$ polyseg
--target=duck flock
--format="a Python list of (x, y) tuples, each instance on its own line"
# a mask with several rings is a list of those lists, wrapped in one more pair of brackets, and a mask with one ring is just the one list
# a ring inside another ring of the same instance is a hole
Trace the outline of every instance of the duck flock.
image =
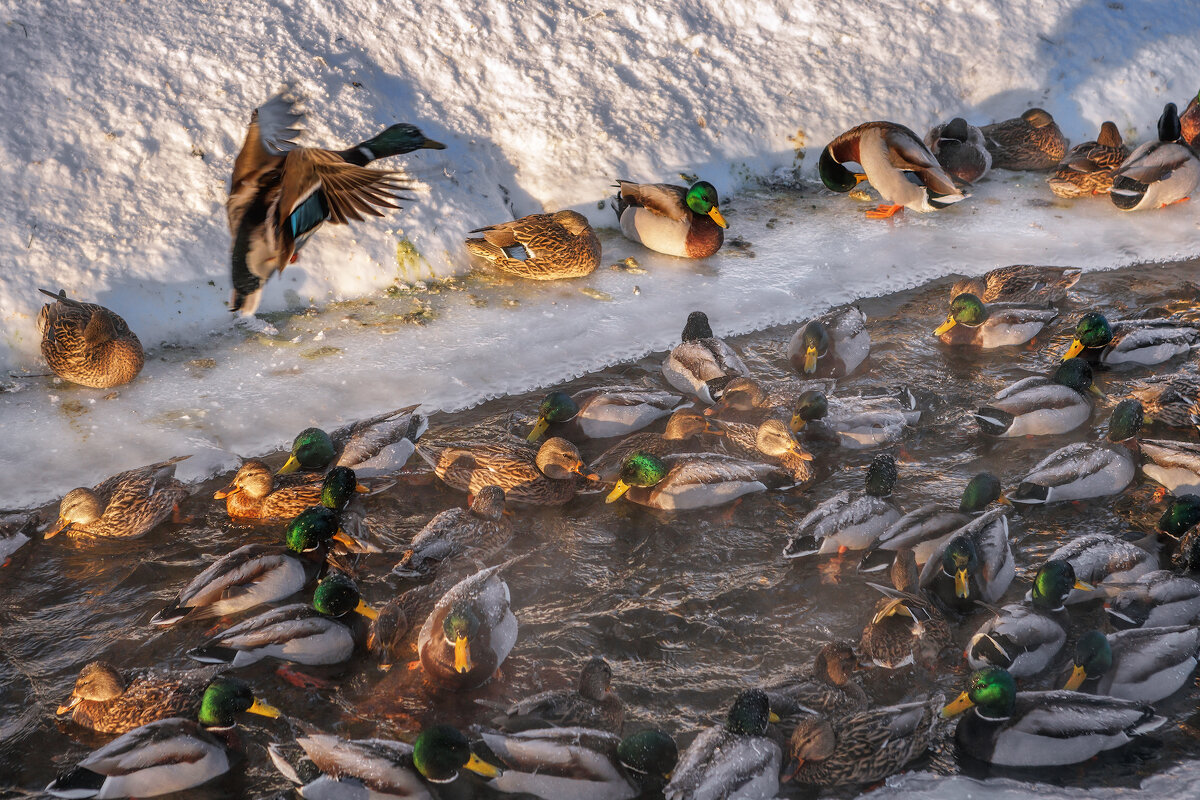
[[(428, 419), (413, 405), (335, 430), (302, 430), (280, 470), (248, 459), (216, 495), (232, 520), (261, 520), (279, 534), (273, 543), (249, 543), (217, 557), (148, 618), (149, 625), (180, 630), (197, 669), (124, 674), (101, 660), (84, 665), (58, 714), (79, 727), (117, 737), (60, 774), (45, 790), (58, 797), (146, 797), (198, 786), (233, 770), (242, 714), (282, 717), (238, 671), (264, 660), (280, 664), (280, 677), (320, 694), (338, 691), (319, 670), (362, 660), (381, 670), (418, 670), (425, 684), (467, 698), (495, 679), (521, 635), (506, 574), (515, 561), (507, 551), (530, 508), (605, 501), (676, 513), (727, 507), (760, 493), (808, 494), (816, 506), (793, 521), (776, 557), (799, 565), (835, 555), (852, 558), (873, 587), (858, 642), (829, 642), (789, 675), (728, 697), (728, 716), (678, 751), (673, 732), (628, 721), (608, 663), (597, 654), (581, 665), (578, 687), (498, 704), (481, 701), (475, 726), (424, 726), (411, 741), (347, 739), (317, 729), (298, 715), (272, 731), (269, 758), (304, 798), (525, 795), (546, 798), (771, 798), (788, 782), (823, 787), (872, 784), (920, 759), (952, 723), (959, 756), (999, 767), (1032, 768), (1076, 764), (1164, 726), (1154, 706), (1191, 682), (1200, 647), (1200, 536), (1200, 380), (1189, 355), (1200, 346), (1200, 325), (1181, 316), (1126, 316), (1090, 311), (1074, 320), (1072, 342), (1046, 374), (1016, 381), (969, 411), (984, 442), (1036, 437), (1047, 453), (1005, 492), (996, 476), (982, 472), (965, 484), (959, 504), (928, 503), (903, 512), (890, 498), (899, 470), (891, 450), (922, 423), (922, 409), (907, 388), (867, 397), (838, 390), (839, 381), (863, 368), (872, 346), (865, 313), (848, 305), (802, 323), (787, 344), (788, 381), (756, 376), (700, 310), (692, 313), (658, 374), (640, 383), (547, 394), (524, 438), (503, 430), (449, 429), (427, 438)], [(1053, 169), (1049, 188), (1065, 198), (1107, 193), (1119, 210), (1153, 209), (1185, 198), (1200, 181), (1200, 109), (1194, 98), (1182, 116), (1168, 104), (1156, 139), (1128, 153), (1115, 126), (1106, 122), (1097, 140), (1070, 149), (1048, 113), (1039, 109), (982, 129), (955, 118), (921, 139), (902, 125), (873, 121), (841, 134), (821, 152), (819, 177), (833, 191), (852, 192), (866, 179), (887, 203), (866, 213), (873, 219), (949, 206), (990, 168)], [(256, 110), (234, 171), (229, 202), (235, 311), (253, 314), (268, 276), (284, 268), (321, 223), (346, 223), (394, 206), (406, 184), (397, 173), (365, 168), (372, 160), (440, 145), (402, 124), (343, 152), (296, 147), (300, 113), (281, 95)], [(1032, 348), (1053, 329), (1080, 269), (1012, 265), (953, 287), (945, 321), (930, 320), (931, 332), (949, 347)], [(169, 521), (188, 529), (181, 508), (190, 491), (173, 476), (184, 455), (69, 491), (45, 537), (133, 539)], [(142, 346), (120, 316), (48, 291), (40, 319), (45, 359), (58, 376), (88, 387), (111, 387), (133, 380), (143, 365)], [(1156, 528), (1137, 540), (1081, 531), (1041, 564), (1016, 564), (1010, 509), (1067, 502), (1112, 503), (1140, 473), (1162, 486), (1166, 508)], [(726, 222), (710, 183), (681, 187), (620, 181), (614, 207), (624, 235), (662, 253), (703, 259), (720, 249)], [(536, 279), (584, 276), (600, 262), (600, 243), (583, 215), (564, 210), (478, 229), (466, 248), (497, 269)], [(371, 606), (357, 585), (382, 553), (364, 519), (374, 496), (428, 472), (468, 500), (433, 517), (395, 558), (391, 575), (416, 586)], [(842, 449), (881, 451), (865, 470), (862, 491), (831, 493), (823, 486)], [(880, 707), (858, 681), (862, 670), (892, 671), (920, 700)], [(7, 559), (38, 533), (36, 514), (4, 517), (0, 556)], [(1106, 437), (1056, 448), (1056, 439), (1089, 423), (1101, 405), (1111, 406)], [(955, 699), (939, 694), (917, 669), (970, 672)], [(1070, 608), (1103, 602), (1107, 630), (1079, 630)], [(1024, 601), (1002, 605), (1019, 570), (1035, 575)], [(1146, 425), (1176, 433), (1147, 439)], [(1093, 382), (1110, 369), (1105, 395)]]

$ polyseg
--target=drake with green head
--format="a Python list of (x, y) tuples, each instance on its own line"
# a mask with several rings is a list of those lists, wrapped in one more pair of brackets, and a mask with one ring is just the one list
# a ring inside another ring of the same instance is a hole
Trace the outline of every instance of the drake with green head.
[(1084, 358), (1071, 358), (1062, 362), (1051, 376), (1032, 376), (1018, 381), (1001, 390), (973, 415), (982, 433), (1003, 438), (1067, 433), (1088, 421), (1093, 409), (1092, 403), (1085, 393), (1101, 394), (1094, 386), (1092, 368)]
[(1064, 561), (1070, 564), (1077, 579), (1092, 587), (1095, 591), (1073, 589), (1064, 602), (1069, 605), (1100, 599), (1159, 567), (1157, 535), (1152, 533), (1134, 542), (1107, 533), (1085, 533), (1076, 535), (1049, 556), (1050, 561)]
[(798, 523), (783, 552), (784, 558), (799, 558), (819, 554), (831, 554), (853, 550), (863, 550), (876, 542), (883, 533), (901, 518), (901, 511), (887, 499), (893, 491), (899, 472), (894, 457), (882, 454), (874, 458), (865, 473), (865, 489), (862, 493), (841, 492), (819, 504)]
[(592, 439), (609, 438), (631, 434), (672, 413), (683, 398), (676, 394), (637, 386), (609, 386), (586, 389), (571, 395), (561, 391), (550, 392), (539, 404), (538, 417), (528, 437), (528, 441), (535, 442), (545, 435), (561, 437), (578, 444)]
[(1025, 344), (1038, 335), (1048, 323), (1058, 316), (1058, 312), (1052, 308), (1012, 303), (994, 303), (986, 304), (976, 295), (968, 293), (959, 295), (952, 300), (946, 321), (932, 332), (944, 343), (950, 345), (969, 345), (987, 349)]
[(1106, 635), (1099, 631), (1089, 631), (1077, 640), (1072, 673), (1064, 689), (1148, 703), (1153, 703), (1173, 695), (1189, 682), (1197, 665), (1197, 653), (1200, 649), (1200, 629), (1192, 625), (1135, 628)]
[(724, 723), (702, 731), (682, 755), (669, 783), (662, 792), (667, 800), (681, 800), (698, 796), (697, 792), (702, 786), (710, 797), (774, 798), (778, 791), (780, 766), (782, 755), (778, 744), (766, 735), (769, 723), (780, 721), (771, 709), (768, 697), (761, 689), (748, 689), (739, 693), (728, 713)]
[(1148, 366), (1162, 363), (1178, 356), (1188, 354), (1192, 348), (1200, 345), (1200, 325), (1166, 318), (1125, 320), (1112, 323), (1100, 312), (1088, 312), (1079, 319), (1071, 345), (1064, 355), (1064, 360), (1078, 356), (1106, 366), (1129, 364)]
[(509, 588), (500, 573), (511, 561), (472, 574), (454, 586), (438, 602), (425, 621), (418, 638), (418, 653), (426, 679), (433, 685), (459, 691), (476, 688), (490, 680), (516, 644), (518, 625), (512, 610)]
[(1174, 537), (1180, 537), (1179, 547), (1174, 559), (1179, 566), (1191, 570), (1200, 568), (1200, 503), (1200, 496), (1188, 494), (1177, 498), (1164, 513), (1158, 525), (1160, 531)]
[(841, 378), (853, 373), (868, 356), (870, 348), (870, 335), (866, 328), (867, 316), (856, 306), (846, 306), (807, 321), (800, 326), (789, 341), (787, 355), (792, 367), (804, 377)]
[(623, 438), (594, 459), (592, 463), (595, 472), (603, 482), (612, 482), (616, 480), (628, 457), (637, 451), (660, 458), (671, 454), (707, 452), (710, 448), (702, 435), (723, 436), (717, 421), (707, 417), (690, 405), (677, 409), (669, 418), (662, 433), (639, 432)]
[(964, 614), (974, 610), (976, 602), (996, 603), (1009, 587), (1015, 575), (1015, 563), (1011, 548), (1006, 507), (996, 507), (978, 515), (931, 552), (921, 572), (919, 584), (945, 610)]
[(420, 405), (410, 405), (346, 425), (336, 429), (330, 434), (320, 428), (312, 427), (304, 429), (294, 439), (288, 460), (277, 474), (286, 474), (299, 470), (324, 472), (336, 466), (350, 467), (361, 477), (393, 474), (403, 468), (415, 450), (415, 444), (428, 428), (428, 419), (415, 411)]
[(724, 242), (724, 230), (728, 226), (718, 207), (718, 196), (715, 187), (707, 181), (698, 181), (689, 188), (667, 184), (639, 184), (619, 179), (617, 183), (618, 192), (612, 203), (622, 231), (626, 238), (663, 254), (689, 258), (706, 258), (716, 253)]
[(786, 478), (775, 464), (761, 463), (715, 453), (677, 453), (660, 457), (641, 451), (629, 455), (623, 464), (615, 486), (606, 498), (606, 503), (612, 503), (623, 497), (636, 504), (663, 510), (688, 510), (718, 506), (732, 501), (746, 494), (764, 491)]

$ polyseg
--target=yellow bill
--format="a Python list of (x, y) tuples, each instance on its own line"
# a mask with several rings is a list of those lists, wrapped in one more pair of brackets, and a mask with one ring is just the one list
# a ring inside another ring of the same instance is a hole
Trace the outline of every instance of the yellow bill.
[(501, 769), (481, 759), (473, 753), (466, 764), (465, 768), (482, 776), (489, 778), (494, 778), (499, 777), (502, 773)]
[(955, 576), (955, 592), (957, 597), (961, 599), (966, 599), (969, 593), (968, 580), (968, 571), (964, 568), (956, 571)]
[(605, 502), (608, 503), (613, 503), (622, 497), (631, 487), (631, 486), (622, 480), (618, 480), (614, 488), (607, 496)]
[(378, 618), (379, 612), (361, 599), (355, 610), (356, 612), (370, 620), (374, 620)]
[(68, 704), (60, 705), (55, 713), (58, 715), (63, 715), (70, 712), (82, 701), (82, 697), (73, 695)]
[(42, 535), (45, 540), (53, 537), (70, 527), (71, 523), (61, 517)]
[(806, 348), (804, 363), (804, 373), (812, 373), (816, 370), (818, 356), (816, 347), (815, 345), (811, 345)]
[(252, 704), (247, 710), (248, 712), (270, 718), (277, 718), (281, 716), (282, 712), (276, 708), (255, 698)]
[(807, 421), (798, 414), (793, 414), (790, 420), (789, 425), (790, 430), (794, 433), (799, 433), (806, 425)]
[(769, 722), (777, 724), (780, 723), (781, 719), (778, 714), (773, 711), (769, 711)]
[(543, 417), (539, 416), (533, 428), (527, 437), (527, 441), (534, 442), (541, 438), (546, 432), (549, 426), (549, 422)]
[(727, 228), (728, 224), (719, 210), (717, 206), (714, 205), (707, 214), (722, 228)]
[(1064, 688), (1071, 691), (1077, 690), (1087, 678), (1086, 670), (1083, 666), (1075, 665), (1071, 675)]
[(277, 474), (285, 474), (294, 472), (299, 470), (301, 466), (295, 455), (292, 455), (279, 470)]
[(1084, 346), (1079, 339), (1075, 338), (1072, 342), (1068, 350), (1063, 357), (1064, 361), (1076, 356), (1084, 350)]
[(1092, 584), (1088, 582), (1077, 579), (1073, 587), (1074, 589), (1084, 591), (1093, 591), (1096, 587)]
[(936, 336), (940, 336), (950, 330), (957, 324), (953, 316), (948, 316), (946, 320), (939, 327), (934, 330), (933, 334)]
[(470, 656), (469, 640), (464, 636), (458, 636), (455, 641), (454, 647), (455, 651), (455, 660), (454, 667), (456, 672), (462, 674), (469, 672), (472, 667)]
[(855, 173), (854, 176), (856, 183), (857, 184), (862, 182), (868, 180), (868, 175), (861, 173)]
[(957, 715), (966, 711), (975, 705), (969, 696), (968, 692), (964, 691), (953, 701), (945, 706), (940, 713), (943, 719), (949, 719)]

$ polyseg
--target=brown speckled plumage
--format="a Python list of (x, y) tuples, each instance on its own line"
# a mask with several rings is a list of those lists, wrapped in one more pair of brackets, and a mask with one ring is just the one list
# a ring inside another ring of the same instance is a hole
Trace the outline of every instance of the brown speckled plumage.
[(576, 447), (562, 438), (553, 437), (545, 440), (537, 450), (524, 445), (483, 442), (461, 442), (444, 445), (421, 444), (416, 451), (433, 467), (436, 475), (451, 487), (474, 494), (491, 484), (503, 488), (507, 502), (535, 505), (562, 505), (574, 496), (585, 468)]
[(973, 293), (985, 303), (998, 302), (1037, 304), (1060, 302), (1066, 298), (1068, 289), (1078, 281), (1083, 270), (1077, 268), (1024, 265), (1013, 265), (992, 270), (979, 278), (956, 282), (951, 289), (951, 300), (963, 293)]
[(199, 712), (205, 690), (213, 675), (213, 669), (194, 670), (182, 675), (138, 675), (128, 682), (108, 663), (97, 661), (88, 664), (82, 669), (69, 701), (58, 709), (59, 715), (69, 713), (74, 724), (102, 733), (119, 734), (158, 720), (176, 717), (195, 719)]
[(892, 566), (891, 577), (898, 596), (886, 596), (877, 601), (872, 618), (864, 628), (858, 650), (878, 666), (888, 669), (894, 669), (912, 663), (931, 669), (936, 669), (941, 652), (951, 644), (951, 632), (947, 620), (939, 609), (919, 595), (918, 574), (913, 551), (905, 549), (897, 552)]
[(1055, 195), (1065, 198), (1072, 198), (1095, 194), (1108, 194), (1112, 188), (1114, 171), (1130, 156), (1130, 150), (1123, 143), (1122, 138), (1114, 122), (1105, 121), (1097, 140), (1085, 142), (1072, 148), (1053, 175), (1046, 179)]
[(1184, 111), (1180, 116), (1181, 140), (1194, 149), (1200, 148), (1200, 92), (1192, 97)]
[(1200, 426), (1200, 374), (1190, 373), (1181, 373), (1175, 375), (1149, 376), (1131, 388), (1130, 394), (1142, 402), (1145, 415), (1156, 422), (1170, 427), (1183, 428), (1194, 428)]
[(122, 538), (135, 538), (143, 535), (168, 518), (187, 496), (187, 489), (174, 478), (175, 464), (191, 456), (183, 456), (117, 474), (92, 488), (76, 488), (67, 493), (61, 502), (58, 522), (44, 535), (46, 539), (64, 531), (74, 536), (92, 536)]
[(321, 504), (322, 483), (320, 474), (308, 474), (292, 476), (273, 476), (269, 468), (261, 461), (251, 460), (244, 463), (228, 486), (214, 495), (214, 499), (225, 499), (228, 514), (234, 518), (265, 519), (292, 519), (308, 507)]
[(56, 302), (44, 305), (39, 313), (38, 326), (42, 336), (41, 351), (52, 371), (63, 380), (94, 388), (108, 388), (129, 383), (140, 373), (144, 363), (143, 348), (138, 338), (129, 328), (123, 318), (102, 306), (68, 299), (63, 290), (56, 294), (40, 288), (43, 294), (55, 298)]
[(1039, 108), (1026, 110), (1020, 117), (981, 127), (987, 148), (992, 156), (994, 168), (1041, 171), (1054, 169), (1063, 158), (1067, 150), (1068, 142), (1049, 113)]
[(498, 269), (520, 277), (537, 280), (549, 280), (581, 277), (589, 274), (598, 266), (601, 256), (601, 245), (586, 217), (574, 211), (560, 211), (554, 214), (530, 215), (514, 221), (476, 229), (471, 233), (481, 233), (483, 237), (466, 239), (466, 245), (470, 253), (486, 260)]

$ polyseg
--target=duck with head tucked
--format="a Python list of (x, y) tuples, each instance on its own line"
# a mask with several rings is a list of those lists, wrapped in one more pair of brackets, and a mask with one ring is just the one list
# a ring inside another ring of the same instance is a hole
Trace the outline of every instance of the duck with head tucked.
[(1042, 171), (1054, 169), (1065, 155), (1069, 143), (1049, 113), (1039, 108), (1031, 108), (1022, 113), (1019, 117), (981, 127), (986, 147), (992, 156), (992, 167), (1000, 169)]
[(551, 214), (535, 214), (509, 222), (474, 229), (469, 232), (483, 235), (466, 239), (467, 251), (504, 273), (531, 280), (551, 280), (584, 277), (596, 269), (601, 259), (601, 244), (586, 217), (574, 211), (564, 210)]
[(38, 317), (38, 327), (42, 337), (41, 352), (54, 374), (63, 380), (94, 388), (109, 388), (129, 383), (139, 374), (144, 364), (144, 352), (139, 339), (129, 328), (124, 319), (103, 306), (68, 299), (63, 289), (57, 295), (44, 289), (38, 289), (44, 294), (55, 299), (56, 303), (43, 305)]
[(617, 184), (618, 192), (612, 204), (625, 237), (652, 250), (669, 255), (690, 258), (706, 258), (716, 253), (722, 245), (727, 224), (719, 209), (717, 191), (711, 183), (699, 180), (689, 188), (667, 184), (639, 184), (619, 179)]
[(178, 518), (179, 506), (189, 494), (183, 484), (174, 477), (176, 464), (191, 456), (180, 456), (168, 460), (127, 471), (111, 477), (92, 488), (75, 488), (62, 498), (57, 522), (43, 535), (47, 539), (64, 532), (74, 536), (89, 536), (113, 538), (134, 538), (142, 536), (169, 518)]
[(946, 172), (964, 183), (974, 183), (983, 178), (991, 168), (992, 158), (986, 147), (982, 133), (979, 128), (966, 122), (963, 118), (957, 117), (948, 122), (934, 126), (926, 135), (924, 142)]
[(886, 669), (895, 669), (914, 664), (936, 671), (942, 652), (951, 644), (951, 633), (945, 614), (921, 594), (917, 567), (912, 550), (905, 549), (897, 552), (891, 568), (892, 589), (875, 584), (868, 584), (885, 595), (875, 604), (874, 613), (862, 632), (859, 645), (860, 652), (876, 666)]
[(597, 480), (596, 476), (588, 471), (576, 447), (565, 439), (555, 437), (547, 439), (536, 449), (520, 444), (481, 442), (459, 442), (443, 444), (423, 444), (416, 449), (441, 480), (454, 489), (477, 494), (486, 486), (494, 485), (502, 489), (508, 502), (532, 505), (562, 505), (574, 497), (582, 479), (588, 481)]
[(603, 658), (596, 656), (589, 659), (581, 668), (577, 688), (572, 690), (550, 690), (534, 695), (502, 708), (502, 713), (491, 720), (492, 725), (502, 732), (518, 732), (531, 729), (553, 727), (599, 729), (620, 735), (624, 723), (625, 715), (624, 705), (612, 687), (613, 668)]
[(1046, 179), (1055, 195), (1065, 198), (1074, 198), (1109, 193), (1113, 185), (1114, 173), (1129, 156), (1130, 152), (1123, 142), (1119, 131), (1113, 122), (1105, 121), (1096, 140), (1085, 142), (1072, 148), (1060, 164), (1054, 174)]

